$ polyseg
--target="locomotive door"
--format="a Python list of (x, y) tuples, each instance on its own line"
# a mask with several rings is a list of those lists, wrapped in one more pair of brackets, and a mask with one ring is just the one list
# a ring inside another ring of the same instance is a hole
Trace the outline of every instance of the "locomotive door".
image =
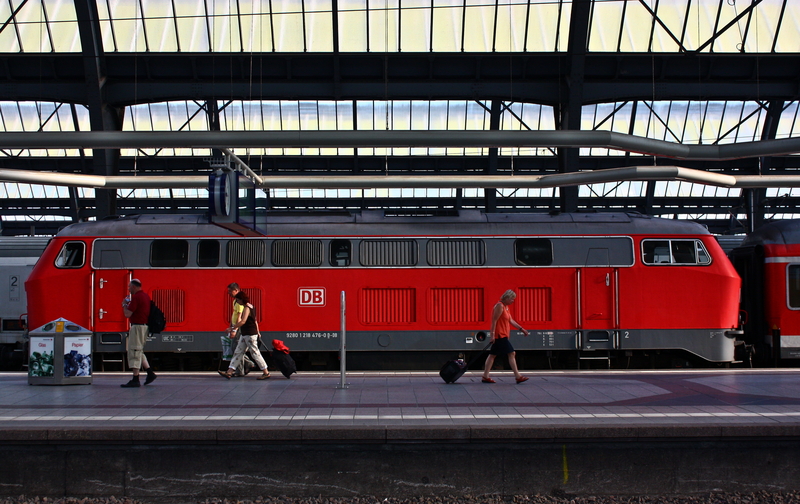
[(94, 274), (93, 284), (94, 294), (94, 311), (93, 315), (95, 332), (107, 331), (112, 332), (118, 332), (122, 330), (127, 330), (127, 322), (122, 309), (122, 301), (129, 294), (128, 287), (132, 274), (127, 270), (96, 270)]
[(583, 334), (582, 341), (582, 349), (586, 350), (609, 349), (614, 349), (614, 331), (616, 324), (616, 301), (617, 277), (615, 268), (605, 267), (583, 268), (579, 270), (580, 280), (580, 311), (579, 318)]

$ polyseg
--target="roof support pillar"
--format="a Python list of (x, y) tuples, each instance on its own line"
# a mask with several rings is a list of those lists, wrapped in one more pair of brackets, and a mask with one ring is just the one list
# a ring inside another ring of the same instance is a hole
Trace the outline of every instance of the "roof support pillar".
[[(744, 189), (745, 208), (747, 212), (748, 232), (749, 233), (762, 226), (765, 220), (767, 192), (765, 188)], [(779, 120), (785, 103), (781, 100), (771, 100), (768, 105), (761, 140), (771, 140), (776, 138)], [(772, 166), (772, 157), (768, 156), (759, 156), (757, 175), (767, 175)]]
[[(490, 130), (496, 131), (499, 130), (501, 113), (502, 113), (502, 102), (499, 98), (491, 101), (490, 116)], [(484, 188), (484, 192), (485, 208), (487, 212), (493, 212), (497, 210), (497, 191), (493, 188)], [(496, 175), (498, 171), (498, 148), (493, 147), (488, 149), (488, 161), (486, 173), (490, 175)]]
[[(571, 13), (568, 52), (569, 67), (564, 84), (565, 91), (562, 95), (567, 101), (561, 100), (556, 121), (559, 129), (566, 130), (580, 130), (582, 109), (586, 51), (588, 42), (588, 21), (592, 3), (591, 0), (573, 0)], [(580, 159), (580, 151), (576, 148), (558, 148), (558, 155), (559, 172), (566, 173), (578, 171)], [(573, 212), (578, 210), (578, 187), (560, 187), (560, 204), (562, 212)]]
[[(121, 131), (123, 110), (115, 108), (105, 102), (103, 88), (106, 78), (106, 71), (102, 37), (96, 3), (92, 0), (74, 0), (83, 54), (86, 94), (92, 131)], [(118, 175), (120, 153), (119, 149), (94, 149), (90, 173), (98, 175)], [(100, 219), (117, 214), (115, 190), (97, 189), (96, 194), (96, 217)]]

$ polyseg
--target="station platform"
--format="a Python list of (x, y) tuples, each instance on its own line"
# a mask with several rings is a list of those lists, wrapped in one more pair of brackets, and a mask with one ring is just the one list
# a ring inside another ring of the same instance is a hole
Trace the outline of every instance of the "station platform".
[(197, 497), (272, 495), (316, 496), (381, 495), (451, 495), (561, 493), (675, 494), (713, 491), (796, 490), (800, 487), (800, 369), (728, 370), (590, 371), (527, 371), (528, 381), (517, 385), (511, 372), (494, 372), (495, 384), (481, 383), (479, 371), (470, 371), (455, 384), (445, 384), (435, 372), (348, 372), (344, 389), (336, 372), (302, 372), (287, 380), (274, 371), (271, 379), (258, 381), (258, 373), (228, 380), (215, 373), (161, 373), (153, 384), (131, 389), (119, 387), (129, 379), (130, 373), (95, 373), (92, 385), (30, 386), (24, 373), (0, 373), (0, 495), (111, 495), (191, 501)]

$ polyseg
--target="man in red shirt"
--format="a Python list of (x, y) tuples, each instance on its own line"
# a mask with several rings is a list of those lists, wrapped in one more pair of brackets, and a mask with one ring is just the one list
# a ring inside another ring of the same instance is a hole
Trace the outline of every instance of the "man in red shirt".
[(157, 377), (150, 366), (143, 352), (149, 331), (147, 324), (150, 313), (151, 300), (143, 290), (140, 280), (132, 279), (129, 284), (130, 296), (123, 301), (123, 314), (130, 319), (130, 328), (127, 343), (128, 365), (132, 368), (133, 378), (121, 387), (127, 388), (140, 386), (139, 375), (139, 370), (143, 369), (148, 373), (144, 383), (148, 386)]

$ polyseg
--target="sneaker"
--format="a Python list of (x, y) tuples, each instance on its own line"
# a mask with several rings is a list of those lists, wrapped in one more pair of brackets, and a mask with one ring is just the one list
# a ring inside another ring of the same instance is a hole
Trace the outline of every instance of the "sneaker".
[(144, 385), (147, 385), (153, 382), (158, 377), (155, 373), (150, 370), (148, 370), (146, 380), (145, 378)]
[(140, 382), (138, 378), (132, 378), (130, 381), (125, 384), (120, 385), (121, 387), (126, 388), (130, 388), (139, 387), (141, 386)]

